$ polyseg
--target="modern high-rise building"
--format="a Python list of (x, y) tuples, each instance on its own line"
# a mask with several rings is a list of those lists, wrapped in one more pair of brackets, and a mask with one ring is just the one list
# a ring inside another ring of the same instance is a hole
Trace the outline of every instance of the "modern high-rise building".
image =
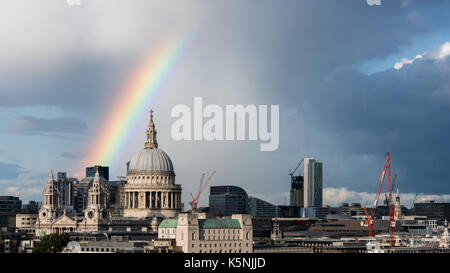
[(109, 167), (105, 166), (96, 165), (91, 167), (86, 167), (86, 177), (94, 177), (98, 167), (98, 171), (100, 175), (100, 177), (104, 177), (107, 180), (109, 180)]
[(304, 189), (304, 177), (299, 174), (298, 176), (291, 175), (291, 182), (290, 201), (290, 206), (292, 206), (303, 207)]
[(228, 185), (223, 186), (210, 186), (209, 207), (209, 212), (215, 215), (220, 214), (226, 216), (230, 216), (233, 214), (246, 214), (248, 211), (248, 196), (246, 192), (241, 188), (236, 186)]
[(69, 210), (73, 210), (74, 208), (74, 198), (75, 196), (74, 185), (77, 181), (77, 179), (75, 178), (68, 178), (66, 172), (58, 172), (57, 175), (57, 180), (55, 181), (55, 185), (59, 193), (59, 198), (60, 206), (64, 208)]
[(20, 211), (22, 207), (22, 201), (18, 198), (20, 197), (8, 196), (0, 196), (0, 228), (6, 227), (7, 228), (15, 228), (16, 217), (16, 213)]
[[(249, 197), (248, 200), (249, 214), (250, 214), (255, 217), (275, 217), (280, 214), (280, 210), (277, 206), (270, 203), (261, 199), (253, 197)], [(278, 209), (278, 214), (277, 212)]]
[(303, 202), (303, 206), (306, 208), (313, 207), (320, 208), (322, 207), (323, 185), (323, 178), (322, 163), (317, 161), (313, 158), (304, 158), (304, 178), (303, 189), (304, 193)]
[(22, 207), (22, 201), (18, 198), (20, 197), (8, 196), (0, 196), (0, 211), (17, 211), (21, 209)]
[(414, 203), (414, 209), (415, 215), (422, 216), (427, 216), (428, 219), (438, 220), (442, 223), (446, 220), (450, 220), (450, 203), (448, 202), (442, 202), (428, 201), (426, 202), (418, 203)]

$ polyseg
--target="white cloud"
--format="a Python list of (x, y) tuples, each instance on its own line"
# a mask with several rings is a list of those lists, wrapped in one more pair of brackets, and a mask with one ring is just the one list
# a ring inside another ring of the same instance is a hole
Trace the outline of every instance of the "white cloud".
[[(45, 66), (46, 70), (54, 69), (66, 64), (69, 59), (80, 53), (94, 56), (99, 54), (124, 55), (135, 52), (139, 49), (145, 49), (154, 44), (154, 37), (159, 37), (171, 32), (181, 30), (189, 26), (193, 17), (190, 11), (194, 12), (195, 4), (176, 3), (178, 8), (174, 8), (173, 4), (164, 2), (140, 1), (136, 4), (125, 1), (109, 1), (103, 0), (82, 2), (81, 6), (68, 6), (65, 1), (34, 1), (14, 0), (0, 2), (0, 31), (2, 35), (0, 39), (0, 72), (43, 73), (35, 67)], [(148, 24), (148, 18), (152, 18), (152, 23)]]
[(42, 192), (46, 183), (46, 179), (49, 174), (43, 173), (28, 172), (20, 174), (18, 178), (9, 180), (6, 179), (0, 180), (0, 195), (6, 195), (19, 196), (22, 201), (31, 200), (42, 200)]
[[(372, 208), (375, 196), (375, 193), (362, 192), (358, 192), (349, 190), (345, 187), (340, 188), (324, 188), (323, 193), (323, 203), (332, 206), (339, 206), (343, 203), (361, 203), (361, 205), (365, 205)], [(433, 200), (437, 201), (448, 202), (450, 201), (450, 194), (436, 195), (430, 194), (426, 194), (418, 193), (415, 199), (416, 194), (414, 193), (400, 193), (400, 203), (404, 206), (410, 208), (413, 204), (414, 197), (416, 202), (421, 202)], [(383, 204), (385, 197), (385, 193), (381, 192), (378, 204), (379, 205)], [(396, 193), (394, 191), (394, 199)]]
[(416, 60), (421, 59), (432, 59), (436, 60), (443, 59), (450, 55), (450, 42), (445, 42), (444, 44), (439, 47), (432, 50), (416, 56), (416, 57), (412, 59), (402, 58), (402, 60), (401, 61), (394, 64), (393, 68), (397, 70), (401, 69), (404, 65), (409, 64), (413, 64)]
[(441, 46), (431, 51), (427, 54), (426, 55), (427, 58), (434, 59), (442, 59), (450, 55), (450, 42), (446, 42)]
[(394, 67), (394, 69), (398, 70), (402, 68), (405, 64), (412, 64), (415, 60), (420, 59), (424, 58), (423, 57), (423, 55), (417, 55), (415, 58), (410, 60), (406, 58), (401, 58), (403, 59), (399, 62), (395, 63), (393, 67)]

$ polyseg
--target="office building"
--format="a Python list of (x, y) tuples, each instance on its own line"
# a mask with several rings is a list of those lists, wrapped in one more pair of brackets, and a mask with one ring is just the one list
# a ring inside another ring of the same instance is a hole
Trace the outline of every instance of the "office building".
[(254, 217), (276, 217), (277, 215), (277, 209), (278, 211), (278, 216), (280, 213), (280, 211), (278, 207), (266, 201), (254, 197), (250, 197), (248, 198), (248, 202), (249, 214), (250, 214)]
[(16, 214), (16, 220), (15, 231), (18, 233), (23, 233), (32, 235), (36, 234), (35, 233), (36, 224), (38, 216), (37, 212), (36, 214), (32, 213), (34, 214)]
[(22, 207), (22, 201), (18, 198), (20, 197), (8, 196), (0, 196), (0, 211), (17, 211), (21, 209)]
[(11, 230), (15, 228), (16, 217), (16, 213), (20, 211), (22, 207), (22, 201), (18, 198), (20, 197), (8, 196), (0, 196), (0, 228), (6, 228), (11, 229)]
[(210, 186), (209, 207), (209, 213), (216, 215), (230, 216), (233, 214), (246, 214), (248, 211), (248, 196), (246, 192), (241, 188), (236, 186), (228, 185), (222, 186)]
[(429, 218), (427, 219), (432, 219), (437, 220), (442, 223), (447, 219), (448, 221), (450, 218), (450, 203), (439, 202), (431, 201), (427, 201), (429, 202), (418, 203), (414, 203), (414, 207), (415, 215), (422, 216), (426, 216)]
[(40, 203), (36, 201), (30, 200), (27, 204), (23, 204), (22, 209), (22, 213), (29, 214), (37, 214), (39, 209)]
[(234, 214), (230, 217), (224, 218), (205, 218), (200, 214), (194, 214), (180, 213), (176, 219), (164, 219), (158, 227), (158, 240), (175, 240), (177, 246), (185, 253), (253, 253), (253, 239), (252, 216), (244, 214)]
[(109, 180), (109, 167), (106, 166), (96, 165), (95, 166), (89, 167), (86, 168), (86, 177), (94, 177), (97, 169), (98, 167), (98, 171), (100, 175), (100, 177), (104, 177), (107, 180)]
[(302, 207), (294, 206), (278, 206), (278, 217), (283, 218), (294, 218), (301, 217), (301, 211)]
[(77, 179), (75, 178), (68, 178), (66, 172), (58, 172), (57, 174), (57, 178), (55, 182), (56, 189), (58, 190), (59, 194), (59, 198), (60, 206), (70, 211), (74, 209), (74, 197), (76, 192), (74, 190), (74, 185), (77, 181)]
[(303, 203), (305, 208), (314, 207), (318, 208), (322, 207), (323, 176), (322, 167), (322, 163), (317, 161), (313, 158), (305, 158), (304, 161), (304, 195)]
[(303, 207), (304, 189), (304, 177), (299, 174), (298, 176), (291, 175), (291, 180), (290, 201), (291, 206)]

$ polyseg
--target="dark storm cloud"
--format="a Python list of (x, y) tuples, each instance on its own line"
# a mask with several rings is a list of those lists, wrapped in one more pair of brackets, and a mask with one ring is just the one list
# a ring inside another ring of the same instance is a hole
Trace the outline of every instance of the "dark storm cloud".
[(0, 161), (0, 179), (14, 179), (18, 177), (19, 175), (20, 174), (25, 172), (25, 170), (22, 166), (15, 164), (5, 163)]
[[(35, 64), (35, 69), (25, 77), (23, 74), (10, 75), (1, 76), (0, 89), (1, 96), (0, 107), (10, 107), (34, 105), (55, 106), (63, 106), (64, 108), (80, 110), (89, 114), (95, 113), (99, 107), (104, 106), (106, 101), (110, 98), (110, 94), (117, 89), (117, 79), (121, 77), (117, 74), (124, 68), (120, 68), (120, 64), (115, 63), (113, 55), (109, 60), (90, 56), (78, 55), (74, 52), (74, 56), (66, 56), (63, 61), (63, 65), (51, 68), (47, 68), (45, 64)], [(43, 75), (41, 69), (48, 69)]]
[[(152, 44), (158, 43), (168, 24), (183, 31), (187, 21), (194, 17), (199, 22), (192, 43), (178, 69), (178, 77), (169, 78), (164, 94), (158, 104), (158, 127), (161, 145), (172, 157), (185, 193), (197, 191), (199, 169), (217, 170), (214, 185), (230, 183), (244, 187), (251, 194), (288, 192), (290, 186), (287, 171), (298, 163), (300, 156), (314, 156), (324, 163), (324, 187), (343, 187), (372, 193), (372, 186), (384, 159), (385, 152), (390, 151), (403, 190), (437, 192), (449, 190), (445, 187), (450, 175), (446, 170), (448, 144), (441, 137), (448, 133), (448, 120), (438, 113), (448, 111), (448, 94), (445, 98), (447, 67), (423, 60), (398, 71), (391, 70), (370, 76), (363, 75), (351, 69), (368, 60), (385, 58), (414, 45), (411, 41), (418, 36), (449, 27), (449, 5), (442, 1), (384, 1), (380, 7), (369, 7), (364, 0), (259, 1), (217, 1), (189, 2), (188, 7), (170, 6), (163, 13), (151, 4), (140, 5), (128, 2), (123, 7), (112, 1), (96, 1), (72, 10), (68, 17), (65, 11), (55, 10), (53, 14), (63, 14), (64, 25), (59, 17), (46, 16), (35, 21), (36, 16), (22, 16), (17, 23), (22, 31), (8, 32), (1, 36), (0, 52), (11, 56), (12, 62), (0, 62), (0, 93), (0, 107), (37, 105), (60, 106), (94, 119), (104, 113), (110, 100), (128, 75), (138, 56)], [(200, 143), (173, 142), (170, 137), (170, 108), (179, 103), (191, 103), (194, 95), (204, 96), (207, 103), (226, 104), (280, 104), (280, 149), (275, 153), (260, 153), (256, 145), (231, 143)], [(60, 133), (86, 130), (82, 121), (73, 120), (70, 129), (64, 121), (55, 126), (51, 120), (35, 120), (26, 115), (10, 128), (22, 133)], [(11, 16), (0, 16), (8, 23), (18, 17), (16, 12), (26, 10), (21, 6), (15, 10), (5, 8)], [(49, 7), (40, 2), (35, 9), (57, 9), (57, 4)], [(98, 124), (89, 119), (89, 128), (98, 128)], [(199, 160), (188, 160), (185, 155), (197, 155)], [(144, 136), (142, 127), (134, 134)], [(27, 33), (17, 39), (10, 36)], [(153, 26), (158, 31), (148, 31)]]
[(30, 134), (53, 133), (71, 133), (69, 134), (77, 133), (75, 134), (85, 133), (87, 127), (85, 123), (79, 118), (75, 117), (69, 117), (48, 119), (35, 117), (31, 116), (19, 116), (14, 119), (10, 124), (6, 132), (20, 134)]
[[(249, 2), (233, 1), (212, 1), (207, 4), (192, 5), (192, 16), (199, 17), (199, 24), (190, 54), (197, 52), (201, 55), (196, 57), (196, 65), (210, 68), (218, 59), (237, 60), (234, 69), (251, 70), (254, 76), (265, 78), (270, 75), (269, 89), (281, 90), (288, 95), (297, 92), (298, 88), (310, 86), (310, 81), (322, 78), (325, 74), (360, 61), (385, 56), (397, 52), (399, 48), (410, 44), (413, 35), (426, 32), (421, 21), (414, 14), (414, 5), (403, 6), (401, 1), (386, 1), (381, 8), (370, 7), (363, 1), (337, 1), (333, 0), (315, 1), (295, 1), (279, 3), (268, 1)], [(57, 49), (50, 63), (44, 58), (22, 64), (16, 62), (0, 80), (1, 107), (32, 105), (57, 105), (94, 112), (96, 106), (105, 107), (104, 100), (108, 100), (122, 83), (125, 71), (124, 67), (131, 64), (139, 53), (130, 54), (130, 49), (122, 44), (122, 41), (135, 40), (136, 49), (142, 50), (142, 43), (155, 43), (135, 37), (146, 37), (135, 33), (148, 33), (148, 23), (145, 19), (135, 20), (135, 14), (122, 14), (124, 27), (136, 21), (142, 24), (133, 23), (133, 32), (123, 32), (118, 28), (98, 29), (94, 26), (87, 27), (76, 21), (71, 23), (75, 37), (69, 37), (78, 41), (77, 46), (63, 43), (60, 36), (42, 37), (69, 49)], [(90, 24), (103, 26), (103, 22), (110, 22), (113, 26), (116, 19), (106, 8), (98, 16), (98, 22), (94, 17)], [(92, 44), (103, 44), (106, 30), (109, 44), (118, 44), (113, 51), (100, 54)], [(81, 13), (89, 11), (90, 6), (80, 8)], [(176, 7), (172, 7), (172, 16), (178, 12)], [(95, 30), (104, 32), (95, 35)], [(180, 20), (180, 28), (185, 21)], [(160, 36), (159, 32), (152, 35)]]
[(332, 80), (322, 83), (309, 102), (311, 106), (308, 111), (302, 113), (316, 125), (314, 129), (315, 133), (330, 136), (329, 140), (333, 146), (340, 147), (339, 152), (345, 158), (356, 156), (371, 156), (379, 159), (376, 166), (373, 161), (347, 162), (345, 179), (333, 177), (335, 185), (348, 187), (358, 190), (369, 190), (367, 181), (359, 181), (354, 177), (360, 170), (372, 167), (375, 173), (381, 168), (386, 152), (391, 152), (393, 173), (399, 173), (399, 181), (403, 191), (412, 191), (417, 188), (429, 193), (446, 193), (449, 189), (450, 170), (447, 166), (450, 161), (449, 145), (450, 125), (450, 58), (430, 59), (419, 60), (398, 70), (392, 69), (369, 76), (351, 70), (338, 73)]

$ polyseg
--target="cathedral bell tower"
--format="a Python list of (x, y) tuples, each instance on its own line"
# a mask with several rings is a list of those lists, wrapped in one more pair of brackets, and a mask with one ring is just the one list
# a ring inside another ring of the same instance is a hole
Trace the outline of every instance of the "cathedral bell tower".
[(59, 196), (59, 192), (55, 184), (55, 182), (51, 168), (47, 183), (43, 192), (43, 202), (41, 207), (39, 211), (39, 223), (50, 223), (54, 221), (59, 215), (60, 207), (59, 200), (60, 200)]
[(96, 173), (91, 187), (89, 188), (88, 197), (88, 203), (87, 207), (85, 211), (85, 215), (86, 223), (95, 225), (100, 224), (104, 224), (108, 222), (109, 215), (106, 203), (106, 197), (102, 189), (102, 184), (100, 178), (99, 172), (97, 167)]

